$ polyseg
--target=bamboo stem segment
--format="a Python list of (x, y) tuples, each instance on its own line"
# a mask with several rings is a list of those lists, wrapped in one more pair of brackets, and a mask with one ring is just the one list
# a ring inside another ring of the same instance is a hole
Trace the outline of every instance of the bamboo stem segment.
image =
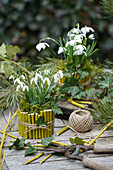
[(52, 156), (52, 153), (50, 154), (41, 161), (40, 164), (41, 164), (47, 160), (48, 158)]
[(67, 126), (63, 128), (57, 132), (56, 131), (56, 136), (58, 136), (67, 130), (68, 130), (69, 127)]
[(26, 162), (25, 163), (26, 165), (35, 160), (42, 156), (44, 153), (43, 151), (42, 153), (41, 153), (33, 158)]

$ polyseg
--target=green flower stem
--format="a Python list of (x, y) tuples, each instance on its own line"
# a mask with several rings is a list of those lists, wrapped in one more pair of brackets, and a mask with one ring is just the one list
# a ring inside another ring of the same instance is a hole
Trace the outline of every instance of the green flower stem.
[(48, 40), (52, 40), (53, 41), (60, 46), (61, 46), (57, 41), (49, 37), (47, 37), (42, 39), (38, 42), (42, 42), (42, 41), (47, 39)]
[(18, 66), (26, 72), (31, 75), (33, 74), (30, 72), (25, 68), (19, 64), (14, 61), (9, 60), (1, 56), (0, 55), (0, 59), (5, 60), (3, 61), (7, 61), (14, 64)]

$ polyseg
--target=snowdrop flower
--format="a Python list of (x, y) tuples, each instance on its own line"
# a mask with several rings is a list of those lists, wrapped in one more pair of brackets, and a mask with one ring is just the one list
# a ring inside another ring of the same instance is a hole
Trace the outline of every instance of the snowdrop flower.
[(19, 91), (21, 89), (20, 85), (17, 85), (16, 90), (17, 91)]
[(14, 76), (12, 75), (10, 75), (9, 80), (13, 79), (14, 81)]
[(25, 91), (25, 90), (29, 91), (29, 87), (26, 85), (25, 85), (22, 90)]
[(76, 40), (70, 40), (72, 41), (68, 41), (66, 44), (66, 47), (71, 46), (75, 46), (76, 44)]
[(35, 77), (31, 79), (30, 83), (32, 86), (33, 82), (37, 85), (37, 80), (38, 80), (36, 76)]
[(63, 78), (63, 74), (62, 70), (59, 70), (57, 73), (57, 75), (61, 78)]
[(60, 82), (60, 76), (59, 78), (57, 72), (54, 76), (54, 81), (55, 83)]
[(20, 81), (19, 84), (21, 88), (23, 88), (25, 84), (24, 82)]
[(40, 78), (43, 82), (43, 77), (41, 76), (42, 75), (36, 72), (36, 74), (35, 78), (37, 79)]
[(66, 48), (60, 47), (59, 48), (57, 53), (60, 54), (64, 52), (65, 50), (66, 52)]
[(46, 75), (50, 74), (50, 70), (49, 69), (45, 69), (47, 70), (44, 70), (44, 74)]
[(94, 32), (94, 29), (90, 27), (84, 26), (86, 27), (82, 27), (81, 30), (82, 33), (85, 34), (91, 31), (92, 32)]
[(45, 49), (47, 45), (48, 48), (49, 46), (49, 44), (47, 43), (40, 43), (36, 45), (36, 49), (39, 51), (41, 51), (41, 49)]
[(91, 34), (91, 36), (90, 34), (88, 38), (92, 40), (94, 40), (95, 39), (94, 34)]
[(17, 81), (18, 84), (20, 84), (20, 80), (21, 79), (17, 78), (14, 80), (14, 85)]
[(82, 45), (76, 45), (74, 48), (74, 49), (83, 51), (85, 49), (86, 51), (86, 47)]
[(83, 39), (83, 34), (79, 34), (81, 35), (75, 35), (74, 40), (79, 43), (82, 43)]
[(45, 79), (44, 77), (43, 84), (47, 83), (49, 87), (50, 85), (50, 81), (48, 77), (46, 77)]
[(70, 30), (67, 35), (68, 36), (70, 37), (71, 34), (78, 34), (82, 31), (79, 30), (79, 28), (74, 28)]
[(23, 75), (21, 75), (22, 79), (26, 80), (25, 79), (25, 76)]
[(86, 50), (86, 47), (82, 45), (76, 45), (74, 49), (77, 50), (72, 54), (75, 55), (80, 55), (85, 54), (87, 56), (86, 52), (83, 50)]

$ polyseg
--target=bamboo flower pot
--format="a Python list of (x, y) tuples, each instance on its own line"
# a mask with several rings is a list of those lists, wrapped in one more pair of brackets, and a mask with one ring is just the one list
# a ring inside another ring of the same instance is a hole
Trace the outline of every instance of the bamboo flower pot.
[[(84, 90), (90, 89), (90, 74), (84, 78), (80, 79), (79, 80), (79, 76), (78, 78), (80, 83), (80, 84), (84, 86)], [(65, 80), (65, 77), (64, 77), (60, 79), (60, 83), (58, 85), (61, 87), (63, 84)], [(75, 76), (76, 78), (76, 74), (75, 72)], [(74, 73), (73, 72), (73, 74), (74, 74)]]
[[(32, 113), (30, 114), (26, 112), (20, 112), (22, 111), (18, 109), (18, 132), (20, 135), (21, 136), (25, 138), (26, 139), (40, 139), (51, 136), (54, 134), (54, 121), (55, 117), (54, 114), (51, 109), (49, 110), (44, 110), (39, 113), (41, 114), (36, 113)], [(44, 116), (44, 122), (47, 122), (47, 126), (45, 127), (46, 126), (41, 126), (37, 127), (36, 124), (37, 121), (40, 116)]]

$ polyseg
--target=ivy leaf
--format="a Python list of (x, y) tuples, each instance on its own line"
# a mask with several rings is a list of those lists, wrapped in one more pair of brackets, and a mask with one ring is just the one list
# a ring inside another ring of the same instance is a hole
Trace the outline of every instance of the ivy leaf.
[(13, 143), (9, 148), (10, 151), (13, 147), (14, 145), (16, 148), (17, 149), (23, 148), (25, 144), (24, 144), (26, 139), (22, 138), (22, 139), (17, 138), (16, 141), (13, 142)]
[(0, 54), (2, 57), (6, 57), (6, 45), (3, 43), (0, 47)]
[(57, 106), (53, 106), (55, 107), (52, 107), (52, 112), (53, 110), (54, 114), (63, 114), (62, 110), (58, 107)]
[(109, 76), (107, 77), (106, 78), (106, 79), (100, 82), (99, 81), (100, 88), (105, 89), (105, 88), (109, 88), (109, 87), (113, 81), (113, 77)]
[(74, 96), (81, 91), (79, 87), (75, 86), (71, 86), (70, 84), (64, 84), (59, 90), (60, 93), (71, 93), (72, 96)]
[(75, 143), (75, 138), (71, 138), (73, 137), (69, 138), (70, 143), (73, 144)]
[(44, 116), (40, 116), (37, 121), (36, 123), (37, 127), (45, 125), (47, 125), (47, 122), (44, 121)]
[(86, 71), (79, 70), (76, 72), (80, 75), (80, 79), (82, 79), (88, 76), (90, 74)]
[(8, 62), (4, 62), (4, 69), (6, 77), (7, 79), (13, 72), (13, 66)]
[(7, 58), (11, 59), (18, 53), (20, 53), (20, 48), (18, 46), (6, 45), (7, 57)]
[(84, 143), (83, 138), (76, 137), (74, 142), (78, 145), (83, 145)]
[(47, 146), (49, 145), (54, 138), (52, 137), (46, 137), (48, 138), (43, 138), (42, 141), (42, 145)]
[(25, 154), (25, 156), (35, 153), (37, 150), (38, 149), (32, 146), (31, 145), (29, 142), (29, 147), (30, 148), (26, 149)]

